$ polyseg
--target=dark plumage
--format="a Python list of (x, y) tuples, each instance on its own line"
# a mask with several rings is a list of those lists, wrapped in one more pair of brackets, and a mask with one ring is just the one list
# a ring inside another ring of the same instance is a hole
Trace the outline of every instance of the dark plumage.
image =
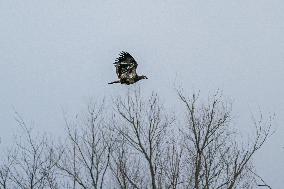
[(143, 75), (141, 76), (137, 75), (136, 70), (138, 65), (134, 58), (127, 52), (122, 51), (119, 55), (119, 56), (115, 61), (116, 73), (118, 77), (119, 80), (108, 83), (109, 84), (119, 83), (129, 85), (134, 83), (142, 79), (148, 79), (147, 77)]

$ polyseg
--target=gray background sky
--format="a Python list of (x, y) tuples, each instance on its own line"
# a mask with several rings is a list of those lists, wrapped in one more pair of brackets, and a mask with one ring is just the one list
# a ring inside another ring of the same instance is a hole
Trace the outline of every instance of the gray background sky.
[(273, 113), (277, 115), (274, 125), (277, 131), (255, 158), (258, 171), (273, 188), (283, 188), (284, 168), (284, 86), (284, 0), (203, 0), (145, 0), (141, 1), (121, 0), (0, 0), (0, 124), (1, 150), (13, 142), (13, 136), (18, 130), (13, 114), (14, 108), (21, 113), (26, 120), (33, 121), (36, 131), (45, 131), (60, 136), (64, 131), (62, 109), (72, 114), (81, 111), (89, 98), (111, 97), (126, 90), (126, 86), (115, 85), (110, 86), (105, 83), (116, 79), (112, 63), (121, 49), (128, 51), (139, 61), (138, 72), (147, 75), (150, 79), (140, 82), (143, 91), (157, 91), (168, 105), (176, 103), (176, 98), (173, 87), (175, 81), (182, 84), (189, 93), (200, 90), (203, 95), (212, 94), (218, 88), (222, 90), (225, 98), (232, 99), (235, 119), (233, 123), (243, 131), (251, 130), (250, 113), (261, 109), (264, 114)]

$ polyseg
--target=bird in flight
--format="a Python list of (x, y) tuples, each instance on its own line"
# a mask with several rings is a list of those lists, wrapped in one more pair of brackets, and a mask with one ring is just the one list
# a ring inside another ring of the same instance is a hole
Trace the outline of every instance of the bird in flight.
[(120, 56), (116, 59), (114, 64), (116, 68), (116, 73), (118, 77), (119, 80), (108, 83), (109, 84), (119, 83), (129, 85), (135, 83), (140, 80), (143, 79), (148, 79), (146, 76), (142, 75), (141, 76), (137, 75), (136, 70), (138, 65), (134, 58), (127, 52), (122, 51), (119, 55)]

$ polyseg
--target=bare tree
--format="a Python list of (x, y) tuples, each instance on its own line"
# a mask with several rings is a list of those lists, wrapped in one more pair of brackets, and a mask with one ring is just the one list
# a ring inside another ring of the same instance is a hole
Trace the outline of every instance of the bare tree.
[(158, 178), (158, 188), (163, 188), (174, 189), (181, 188), (184, 181), (183, 175), (182, 174), (184, 170), (183, 167), (182, 163), (183, 157), (183, 150), (184, 150), (182, 146), (174, 140), (171, 140), (166, 143), (164, 152), (160, 159), (162, 159), (160, 167), (160, 173), (158, 174), (160, 178)]
[(260, 149), (271, 133), (270, 130), (270, 121), (268, 125), (262, 124), (262, 120), (254, 123), (256, 127), (256, 134), (249, 144), (241, 144), (237, 142), (235, 133), (230, 129), (231, 117), (231, 106), (223, 102), (218, 94), (214, 95), (210, 102), (207, 104), (200, 104), (198, 100), (198, 96), (194, 94), (192, 98), (188, 98), (180, 91), (178, 91), (179, 98), (185, 106), (186, 112), (186, 124), (183, 131), (184, 141), (184, 145), (187, 150), (186, 159), (186, 163), (188, 170), (187, 188), (197, 188), (195, 189), (225, 188), (232, 189), (237, 187), (240, 188), (251, 188), (256, 185), (253, 183), (254, 175), (248, 170), (252, 168), (252, 164), (251, 160), (256, 151)]
[(145, 174), (144, 173), (144, 169), (141, 163), (141, 158), (138, 153), (129, 149), (125, 140), (121, 135), (120, 138), (115, 138), (114, 143), (113, 149), (111, 155), (111, 160), (110, 169), (114, 177), (117, 184), (117, 187), (121, 189), (135, 188), (137, 189), (142, 187), (143, 186), (147, 185), (147, 183), (144, 178)]
[(9, 151), (7, 155), (3, 158), (1, 159), (0, 172), (0, 189), (7, 189), (11, 188), (11, 179), (10, 181), (11, 168), (14, 162), (15, 157), (13, 157), (13, 154), (16, 154), (12, 151)]
[(51, 182), (50, 178), (56, 163), (60, 158), (55, 152), (53, 148), (48, 145), (48, 141), (47, 137), (43, 136), (36, 136), (38, 137), (32, 135), (32, 129), (28, 127), (25, 122), (17, 112), (16, 115), (16, 120), (21, 128), (23, 135), (18, 139), (16, 143), (15, 154), (12, 155), (12, 163), (8, 166), (6, 170), (9, 170), (9, 179), (15, 184), (13, 184), (16, 188), (27, 189), (37, 189), (49, 188), (56, 189), (55, 179)]
[(64, 156), (61, 160), (56, 166), (61, 170), (63, 176), (69, 180), (66, 187), (75, 189), (76, 188), (82, 188), (87, 189), (92, 188), (94, 189), (103, 188), (105, 176), (109, 165), (110, 153), (111, 147), (107, 141), (108, 141), (106, 133), (105, 125), (103, 121), (103, 104), (97, 107), (96, 105), (91, 103), (88, 107), (88, 110), (85, 122), (78, 122), (72, 125), (73, 124), (66, 120), (66, 123), (68, 131), (68, 138), (66, 142), (63, 147), (65, 150)]
[(75, 189), (79, 188), (88, 189), (118, 188), (123, 189), (142, 189), (146, 188), (159, 189), (180, 189), (184, 188), (207, 189), (228, 189), (243, 188), (247, 189), (259, 186), (271, 188), (255, 171), (252, 158), (263, 145), (271, 134), (271, 119), (266, 121), (262, 116), (258, 119), (252, 119), (255, 127), (255, 134), (246, 141), (232, 128), (231, 104), (226, 103), (218, 93), (209, 98), (209, 102), (205, 103), (201, 102), (199, 95), (194, 94), (190, 97), (185, 96), (182, 91), (178, 89), (178, 96), (185, 110), (185, 119), (178, 114), (174, 115), (168, 114), (159, 99), (157, 94), (153, 93), (148, 97), (144, 99), (139, 89), (129, 90), (125, 97), (118, 97), (114, 102), (114, 111), (110, 114), (106, 114), (104, 102), (100, 104), (90, 103), (83, 118), (76, 116), (74, 121), (66, 119), (67, 135), (63, 143), (57, 146), (52, 143), (50, 139), (43, 135), (34, 136), (32, 131), (17, 113), (16, 119), (24, 134), (17, 140), (15, 149), (11, 150), (5, 161), (1, 162), (0, 169), (0, 189), (18, 188), (23, 189), (56, 189), (60, 188)]
[[(129, 91), (125, 99), (121, 98), (118, 98), (115, 103), (117, 114), (114, 116), (118, 119), (112, 122), (116, 132), (122, 137), (125, 144), (129, 149), (129, 153), (131, 158), (136, 158), (136, 162), (141, 163), (140, 171), (144, 174), (143, 179), (145, 182), (148, 178), (151, 183), (144, 183), (143, 187), (150, 187), (154, 189), (158, 189), (158, 179), (164, 178), (159, 175), (161, 168), (161, 163), (163, 154), (164, 146), (167, 140), (168, 129), (174, 121), (174, 117), (169, 117), (165, 112), (160, 103), (157, 95), (153, 93), (147, 101), (143, 100), (139, 89), (133, 91)], [(141, 188), (141, 186), (133, 180), (131, 178), (130, 173), (123, 172), (129, 183), (135, 188)], [(123, 156), (124, 151), (119, 154)], [(147, 166), (146, 170), (143, 172), (145, 166)], [(148, 175), (144, 172), (148, 172)]]

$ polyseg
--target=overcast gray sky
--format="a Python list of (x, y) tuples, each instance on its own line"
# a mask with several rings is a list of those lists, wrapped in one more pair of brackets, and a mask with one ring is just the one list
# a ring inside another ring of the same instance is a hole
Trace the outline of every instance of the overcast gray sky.
[(21, 113), (26, 120), (33, 121), (35, 130), (49, 132), (60, 136), (64, 130), (62, 110), (72, 113), (80, 112), (90, 97), (99, 98), (110, 97), (126, 90), (126, 86), (114, 85), (110, 86), (106, 84), (116, 78), (113, 62), (120, 50), (129, 51), (139, 62), (138, 72), (147, 75), (149, 79), (140, 82), (142, 90), (149, 92), (153, 90), (159, 93), (166, 103), (173, 104), (177, 102), (173, 87), (175, 82), (182, 83), (189, 93), (200, 90), (203, 95), (212, 94), (218, 88), (222, 90), (225, 97), (233, 100), (234, 123), (243, 131), (250, 130), (250, 113), (261, 109), (264, 114), (276, 113), (277, 117), (274, 123), (276, 132), (255, 158), (258, 171), (273, 188), (283, 188), (284, 168), (284, 86), (284, 0), (208, 0), (204, 1), (196, 0), (100, 0), (0, 0), (0, 136), (2, 140), (0, 150), (13, 142), (13, 136), (18, 129), (14, 120), (14, 108)]

